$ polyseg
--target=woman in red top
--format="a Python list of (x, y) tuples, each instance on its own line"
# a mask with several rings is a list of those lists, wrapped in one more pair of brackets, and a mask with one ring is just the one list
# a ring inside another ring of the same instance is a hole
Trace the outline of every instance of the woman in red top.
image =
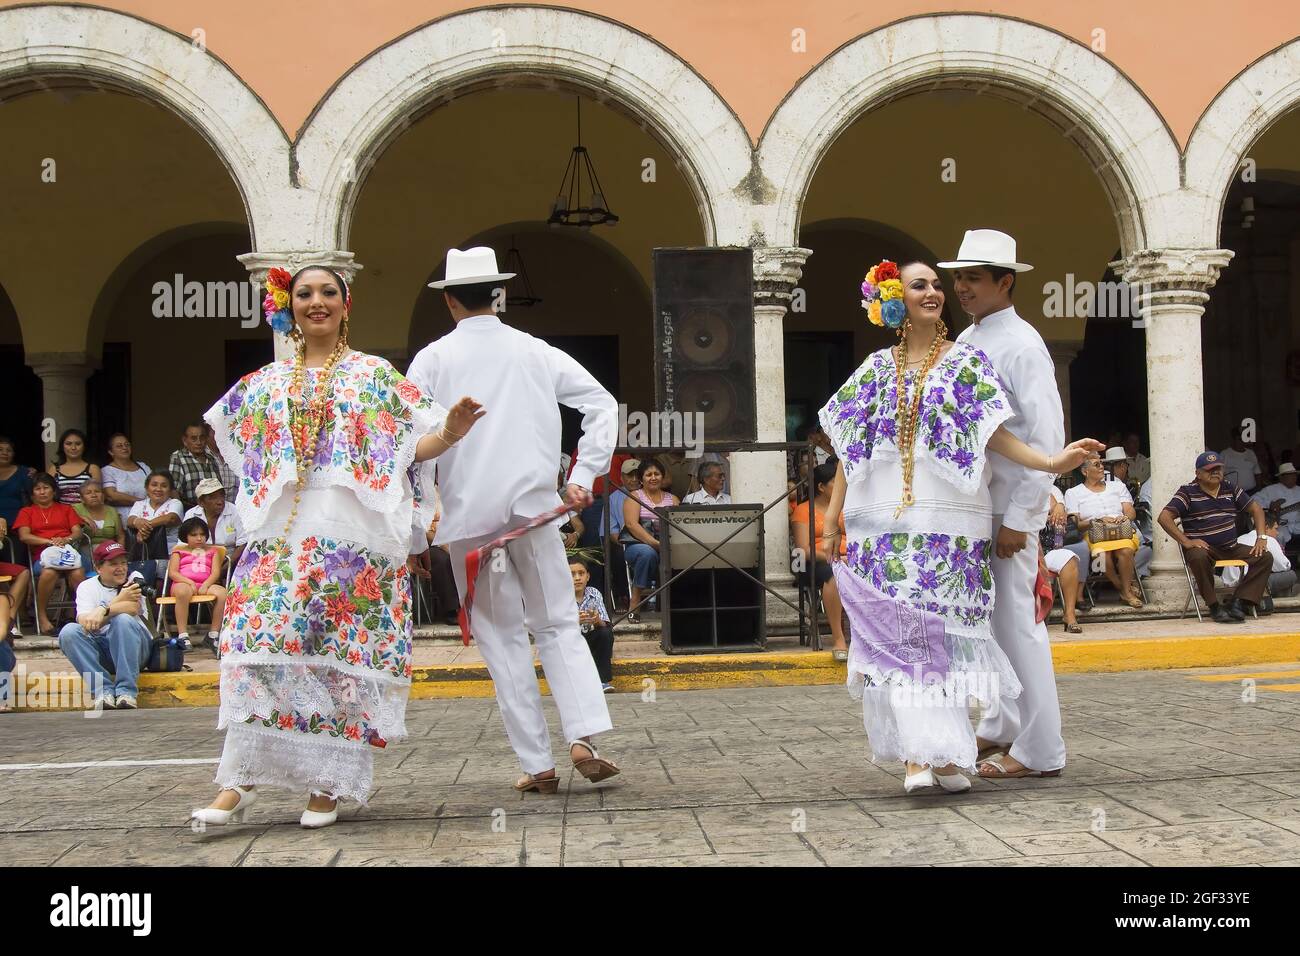
[(47, 568), (44, 575), (40, 564), (41, 555), (49, 546), (61, 546), (71, 543), (81, 536), (81, 520), (71, 506), (56, 501), (58, 487), (51, 475), (39, 474), (34, 480), (31, 493), (33, 504), (21, 509), (13, 526), (22, 541), (30, 550), (33, 561), (33, 573), (36, 578), (38, 629), (40, 634), (52, 634), (53, 626), (47, 615), (46, 609), (56, 581), (61, 576), (66, 578), (69, 589), (74, 592), (85, 576), (80, 563), (74, 568), (67, 569)]
[[(832, 634), (832, 654), (835, 661), (847, 661), (848, 643), (843, 627), (842, 605), (837, 584), (830, 566), (823, 530), (824, 514), (830, 503), (830, 498), (836, 472), (836, 462), (830, 461), (814, 468), (814, 484), (816, 495), (812, 502), (800, 502), (791, 513), (791, 528), (794, 545), (802, 557), (802, 563), (796, 569), (797, 573), (807, 568), (809, 550), (815, 548), (817, 558), (814, 570), (816, 585), (820, 590)], [(847, 541), (842, 529), (843, 519), (841, 515), (840, 522), (839, 554), (842, 559), (846, 555)], [(809, 533), (809, 504), (813, 510), (813, 523), (811, 539)]]

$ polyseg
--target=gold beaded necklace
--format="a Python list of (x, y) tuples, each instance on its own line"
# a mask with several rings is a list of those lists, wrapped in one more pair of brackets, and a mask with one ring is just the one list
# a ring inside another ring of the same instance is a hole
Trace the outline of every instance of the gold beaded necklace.
[(923, 363), (917, 374), (914, 390), (909, 400), (906, 388), (905, 377), (907, 365), (907, 325), (900, 332), (900, 342), (897, 347), (895, 357), (897, 376), (898, 409), (896, 415), (897, 440), (902, 464), (903, 489), (901, 501), (894, 514), (895, 519), (900, 517), (904, 509), (915, 503), (912, 487), (914, 468), (914, 444), (920, 418), (920, 407), (925, 382), (946, 337), (946, 325), (940, 320), (933, 340)]
[(297, 481), (290, 515), (284, 531), (286, 539), (296, 517), (302, 491), (305, 486), (307, 471), (317, 451), (320, 433), (326, 423), (326, 405), (331, 392), (331, 384), (335, 367), (349, 349), (345, 325), (333, 349), (319, 373), (312, 397), (308, 399), (305, 389), (305, 340), (299, 335), (291, 381), (288, 406), (290, 431), (297, 465)]

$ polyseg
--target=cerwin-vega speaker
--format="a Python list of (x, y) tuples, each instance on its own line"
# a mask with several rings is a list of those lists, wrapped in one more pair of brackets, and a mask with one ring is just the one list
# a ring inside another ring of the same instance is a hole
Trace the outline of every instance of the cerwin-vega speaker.
[(663, 412), (699, 413), (705, 441), (752, 441), (756, 439), (752, 248), (696, 248), (658, 248), (653, 251), (654, 281), (656, 410)]

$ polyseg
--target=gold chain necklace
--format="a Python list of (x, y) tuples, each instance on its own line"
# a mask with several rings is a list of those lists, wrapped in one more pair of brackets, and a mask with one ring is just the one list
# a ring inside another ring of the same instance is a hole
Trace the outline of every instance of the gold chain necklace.
[(900, 517), (904, 509), (915, 503), (912, 487), (914, 468), (914, 444), (920, 416), (921, 400), (925, 382), (945, 339), (946, 327), (941, 321), (923, 363), (917, 374), (914, 390), (909, 401), (906, 389), (905, 378), (907, 363), (907, 340), (905, 335), (901, 338), (895, 357), (897, 376), (897, 391), (898, 403), (896, 417), (897, 440), (902, 464), (903, 489), (901, 501), (894, 514), (895, 520)]
[(296, 353), (289, 394), (289, 425), (297, 466), (297, 481), (291, 511), (284, 533), (286, 538), (296, 517), (308, 469), (317, 451), (320, 433), (325, 424), (325, 410), (335, 367), (348, 350), (346, 335), (340, 335), (336, 344), (320, 371), (312, 397), (308, 399), (305, 389), (305, 343), (301, 343)]

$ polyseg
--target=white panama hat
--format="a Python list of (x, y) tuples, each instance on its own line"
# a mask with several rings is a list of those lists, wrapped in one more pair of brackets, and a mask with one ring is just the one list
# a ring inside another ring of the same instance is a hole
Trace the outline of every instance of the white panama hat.
[(1278, 468), (1276, 475), (1277, 478), (1288, 474), (1297, 474), (1297, 470), (1293, 464), (1289, 462), (1283, 462)]
[(1032, 265), (1016, 261), (1016, 240), (1008, 234), (993, 229), (973, 229), (965, 232), (956, 260), (938, 263), (939, 268), (956, 269), (977, 266), (992, 266), (1020, 272), (1033, 270)]
[(479, 246), (467, 250), (451, 249), (447, 251), (445, 279), (428, 283), (429, 288), (440, 289), (452, 286), (482, 283), (509, 279), (514, 277), (516, 273), (500, 273), (498, 269), (495, 252), (491, 247)]
[(1114, 446), (1107, 449), (1102, 460), (1105, 463), (1113, 463), (1121, 461), (1126, 461), (1128, 457), (1126, 452), (1122, 446)]

